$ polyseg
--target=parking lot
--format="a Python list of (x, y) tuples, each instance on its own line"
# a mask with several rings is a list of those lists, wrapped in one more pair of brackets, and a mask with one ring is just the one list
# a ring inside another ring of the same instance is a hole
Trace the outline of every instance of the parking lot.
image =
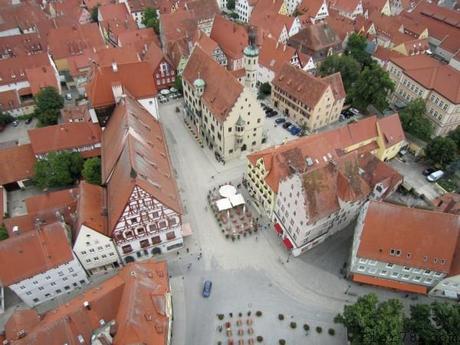
[(35, 128), (37, 123), (37, 119), (33, 119), (29, 124), (22, 120), (18, 120), (17, 127), (10, 123), (0, 134), (0, 143), (12, 141), (18, 141), (18, 144), (26, 144), (30, 142), (27, 131), (30, 129)]

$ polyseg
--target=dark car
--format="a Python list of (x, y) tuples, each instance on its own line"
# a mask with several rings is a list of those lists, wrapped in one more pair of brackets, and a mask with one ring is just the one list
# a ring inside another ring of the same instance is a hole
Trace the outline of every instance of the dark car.
[(273, 112), (273, 109), (269, 107), (266, 107), (265, 110), (266, 115), (267, 114)]
[(289, 129), (289, 131), (292, 135), (296, 135), (300, 133), (301, 129), (300, 128), (295, 126), (291, 126)]
[(437, 170), (435, 169), (430, 167), (428, 168), (424, 170), (423, 170), (422, 174), (425, 176), (427, 176), (431, 174)]
[(284, 118), (279, 118), (275, 120), (276, 125), (277, 124), (280, 124), (286, 121), (286, 119)]
[(31, 117), (29, 117), (25, 122), (26, 124), (30, 124), (32, 122), (33, 118)]
[(292, 123), (290, 122), (286, 122), (281, 126), (285, 129), (286, 129), (292, 125)]
[(277, 112), (276, 111), (273, 111), (269, 112), (267, 115), (266, 113), (266, 117), (271, 118), (277, 116)]
[(215, 153), (215, 157), (218, 162), (223, 161), (223, 160), (219, 153), (216, 151)]
[(204, 283), (202, 294), (202, 296), (206, 298), (210, 296), (212, 287), (212, 282), (210, 280), (206, 280)]

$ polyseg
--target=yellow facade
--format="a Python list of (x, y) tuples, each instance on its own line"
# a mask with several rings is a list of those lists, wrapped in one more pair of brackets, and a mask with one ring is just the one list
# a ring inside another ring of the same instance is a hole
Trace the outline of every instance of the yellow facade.
[(248, 189), (251, 195), (258, 203), (263, 209), (268, 216), (271, 216), (274, 208), (275, 200), (275, 193), (265, 181), (267, 174), (262, 157), (257, 162), (256, 166), (253, 166), (249, 161), (247, 167), (247, 173), (246, 173), (248, 184)]

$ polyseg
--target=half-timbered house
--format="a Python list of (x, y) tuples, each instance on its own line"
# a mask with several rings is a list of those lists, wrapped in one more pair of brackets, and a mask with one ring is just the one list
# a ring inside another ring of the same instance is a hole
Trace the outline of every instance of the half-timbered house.
[(128, 95), (121, 98), (103, 134), (102, 174), (103, 180), (107, 187), (107, 203), (108, 227), (122, 260), (126, 263), (151, 257), (153, 255), (172, 250), (183, 245), (182, 233), (181, 208), (180, 200), (161, 124), (141, 105)]

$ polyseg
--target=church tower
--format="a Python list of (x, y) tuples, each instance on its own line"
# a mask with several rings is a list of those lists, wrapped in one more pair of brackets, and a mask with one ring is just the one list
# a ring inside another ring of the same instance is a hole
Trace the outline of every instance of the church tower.
[(248, 46), (244, 50), (244, 60), (245, 76), (244, 85), (255, 90), (256, 88), (256, 77), (258, 62), (259, 51), (256, 45), (256, 33), (254, 28), (250, 27), (248, 35)]

